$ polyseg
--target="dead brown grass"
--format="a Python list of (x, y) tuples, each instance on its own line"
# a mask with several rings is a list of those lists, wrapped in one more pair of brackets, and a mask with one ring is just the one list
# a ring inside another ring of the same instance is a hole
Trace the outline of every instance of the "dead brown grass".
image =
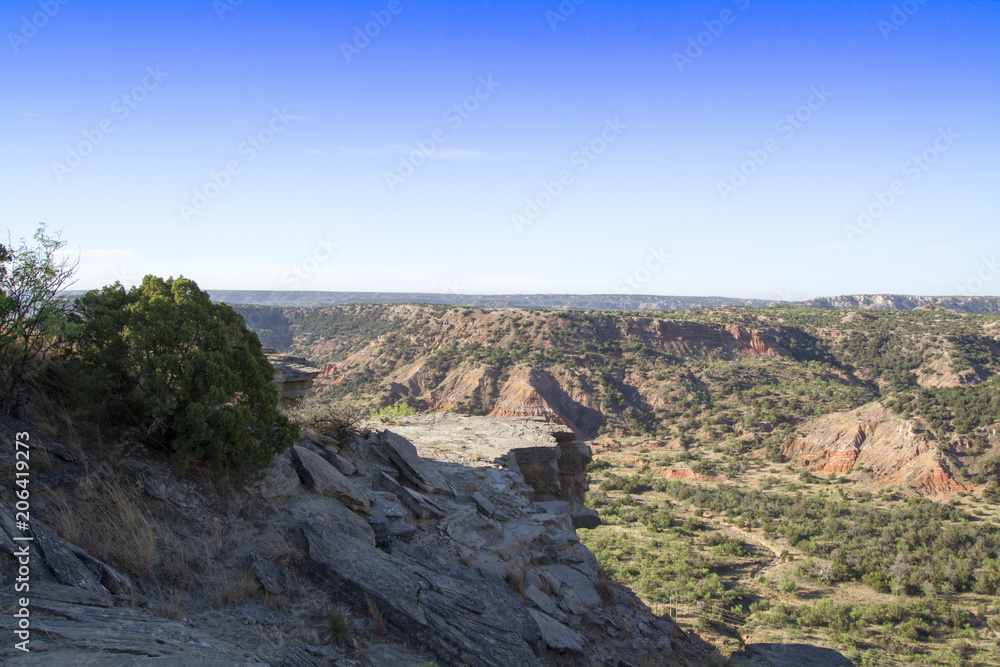
[(596, 579), (595, 586), (601, 599), (602, 607), (606, 607), (615, 602), (615, 591), (613, 583), (603, 578)]
[(225, 571), (212, 583), (211, 597), (213, 606), (217, 608), (241, 604), (251, 599), (259, 591), (259, 584), (249, 571), (242, 569), (235, 572)]
[(53, 498), (54, 521), (53, 528), (66, 540), (82, 548), (99, 559), (107, 561), (131, 576), (142, 578), (150, 576), (157, 562), (157, 547), (151, 522), (143, 498), (136, 488), (112, 471), (104, 471), (89, 488), (70, 501), (60, 495)]
[(365, 600), (368, 612), (373, 622), (373, 634), (376, 636), (384, 636), (387, 631), (387, 621), (385, 616), (376, 602), (366, 590), (365, 595)]
[(506, 576), (506, 580), (511, 590), (519, 596), (523, 595), (524, 579), (524, 572), (514, 567), (509, 567)]
[(175, 586), (184, 590), (196, 590), (204, 586), (204, 579), (202, 575), (207, 569), (204, 557), (192, 553), (182, 540), (177, 540), (170, 550), (169, 556), (164, 564), (164, 571), (171, 585)]

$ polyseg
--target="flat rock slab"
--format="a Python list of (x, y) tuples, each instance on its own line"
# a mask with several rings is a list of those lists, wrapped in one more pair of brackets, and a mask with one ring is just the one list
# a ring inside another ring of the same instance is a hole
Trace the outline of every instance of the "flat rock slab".
[(331, 528), (373, 546), (376, 542), (374, 531), (365, 519), (340, 504), (336, 499), (311, 498), (302, 502), (290, 509), (293, 517), (296, 521), (303, 522), (318, 518)]
[(571, 588), (585, 605), (590, 608), (601, 607), (601, 599), (599, 593), (591, 580), (581, 572), (571, 567), (559, 564), (545, 567), (545, 571), (559, 579), (561, 589)]
[(455, 493), (443, 475), (430, 464), (419, 456), (414, 445), (403, 437), (389, 431), (385, 431), (380, 435), (379, 440), (383, 451), (387, 457), (399, 470), (402, 475), (426, 492), (451, 496)]
[(392, 625), (421, 643), (438, 656), (441, 664), (467, 664), (471, 667), (505, 667), (542, 665), (535, 651), (541, 649), (541, 635), (537, 624), (507, 586), (500, 582), (483, 577), (476, 569), (443, 563), (419, 562), (400, 549), (400, 556), (387, 554), (369, 545), (334, 531), (320, 521), (310, 521), (302, 528), (308, 544), (309, 558), (319, 567), (322, 575), (334, 585), (359, 595), (368, 594), (376, 602)]
[(244, 604), (234, 608), (232, 614), (239, 619), (248, 624), (269, 625), (280, 625), (285, 622), (278, 614), (257, 604)]
[(567, 651), (578, 654), (583, 652), (585, 641), (579, 633), (560, 623), (553, 618), (542, 612), (534, 610), (528, 611), (538, 624), (544, 640), (549, 649), (561, 652)]
[(132, 472), (148, 495), (182, 508), (189, 509), (195, 508), (205, 500), (189, 483), (175, 479), (166, 472), (153, 466), (137, 461), (123, 461), (124, 467)]
[(296, 445), (292, 451), (293, 464), (306, 487), (316, 494), (325, 497), (335, 498), (351, 510), (370, 514), (370, 505), (366, 494), (332, 465), (317, 453)]
[[(167, 666), (198, 665), (265, 665), (250, 654), (220, 639), (178, 622), (154, 616), (144, 611), (122, 607), (106, 608), (60, 602), (32, 595), (32, 651), (27, 654), (13, 649), (8, 645), (0, 649), (0, 664), (10, 657), (10, 664), (59, 667), (70, 665), (96, 665), (120, 667), (153, 663)], [(35, 646), (37, 639), (44, 638), (51, 648), (44, 650)]]
[(420, 656), (406, 648), (395, 644), (379, 644), (366, 649), (362, 654), (362, 664), (368, 667), (416, 667), (431, 661)]
[(295, 496), (301, 489), (300, 479), (289, 461), (282, 457), (276, 457), (274, 466), (267, 470), (264, 479), (259, 482), (260, 494), (265, 498), (271, 499)]
[(751, 664), (755, 667), (855, 667), (853, 663), (836, 650), (801, 644), (760, 643), (747, 645), (746, 650), (751, 656)]
[(523, 594), (524, 598), (532, 602), (541, 611), (558, 620), (565, 619), (565, 615), (559, 610), (552, 598), (534, 585), (529, 585), (524, 587)]
[(496, 512), (496, 508), (494, 504), (480, 492), (474, 492), (471, 496), (472, 499), (481, 513), (488, 517), (494, 516)]
[(286, 577), (284, 572), (281, 567), (266, 559), (262, 558), (251, 552), (248, 557), (248, 563), (250, 570), (267, 592), (276, 595), (283, 595), (286, 591)]

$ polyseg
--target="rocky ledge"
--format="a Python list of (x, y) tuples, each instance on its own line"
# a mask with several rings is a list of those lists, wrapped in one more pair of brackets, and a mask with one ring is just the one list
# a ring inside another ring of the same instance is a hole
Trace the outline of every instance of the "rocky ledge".
[[(31, 522), (36, 540), (27, 546), (33, 565), (31, 600), (32, 653), (23, 655), (6, 643), (0, 657), (35, 665), (95, 664), (124, 666), (153, 660), (160, 664), (317, 666), (437, 664), (505, 667), (537, 665), (692, 665), (713, 663), (712, 648), (681, 631), (667, 616), (657, 616), (628, 589), (600, 578), (594, 555), (581, 544), (573, 524), (580, 525), (588, 449), (555, 427), (533, 421), (432, 416), (338, 441), (304, 437), (261, 478), (244, 489), (246, 504), (261, 513), (254, 522), (222, 513), (206, 498), (211, 493), (154, 461), (134, 462), (119, 469), (171, 524), (160, 528), (185, 535), (214, 534), (205, 565), (252, 574), (252, 590), (240, 604), (221, 602), (209, 608), (190, 596), (187, 615), (177, 621), (161, 617), (163, 603), (115, 568), (60, 538), (37, 517)], [(353, 611), (362, 640), (339, 646), (316, 641), (324, 610), (337, 603)], [(21, 548), (9, 496), (0, 505), (0, 562), (7, 571)], [(87, 484), (93, 473), (75, 461), (51, 454), (48, 474), (68, 480), (59, 490)], [(12, 587), (4, 587), (0, 599), (6, 608), (14, 604)], [(59, 444), (39, 437), (35, 442), (57, 453)], [(441, 460), (424, 459), (420, 453), (451, 452)]]

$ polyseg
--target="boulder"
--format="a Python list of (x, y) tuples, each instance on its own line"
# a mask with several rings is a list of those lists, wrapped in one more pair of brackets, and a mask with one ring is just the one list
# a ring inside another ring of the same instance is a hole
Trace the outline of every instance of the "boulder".
[(276, 595), (283, 595), (286, 591), (286, 579), (284, 571), (277, 565), (269, 560), (262, 558), (251, 552), (248, 556), (248, 564), (252, 573), (267, 592)]
[(496, 506), (480, 492), (474, 492), (471, 496), (472, 499), (481, 513), (488, 517), (493, 517), (496, 512)]
[(379, 644), (369, 648), (362, 652), (362, 664), (366, 667), (415, 667), (432, 661), (425, 659), (406, 648), (395, 644)]
[(560, 500), (562, 487), (560, 480), (560, 472), (557, 464), (560, 454), (560, 449), (554, 445), (544, 447), (516, 448), (511, 450), (509, 456), (513, 458), (526, 484), (532, 488), (533, 492), (532, 499), (538, 501)]
[(151, 496), (182, 508), (189, 509), (197, 507), (204, 499), (187, 483), (173, 478), (167, 471), (138, 461), (124, 461), (122, 466), (131, 471), (144, 490)]
[(374, 440), (380, 446), (383, 453), (399, 470), (404, 477), (428, 493), (452, 496), (454, 492), (443, 475), (429, 463), (418, 455), (415, 446), (404, 438), (392, 432), (386, 431)]
[(297, 521), (304, 522), (318, 518), (329, 527), (336, 531), (373, 546), (376, 544), (374, 531), (367, 521), (342, 505), (334, 499), (323, 499), (311, 498), (291, 508), (292, 517)]
[(587, 507), (584, 507), (571, 513), (571, 518), (574, 528), (594, 529), (602, 524), (599, 514), (595, 511)]
[(400, 501), (417, 517), (422, 519), (439, 518), (445, 516), (446, 512), (438, 505), (422, 494), (406, 487), (398, 487)]
[(484, 577), (475, 569), (440, 562), (432, 569), (400, 548), (390, 555), (357, 540), (334, 531), (321, 522), (313, 520), (304, 524), (303, 531), (307, 541), (309, 557), (332, 584), (361, 597), (366, 593), (377, 603), (389, 622), (407, 636), (418, 638), (446, 664), (466, 663), (472, 667), (506, 667), (514, 665), (532, 666), (541, 664), (537, 653), (541, 648), (541, 636), (538, 625), (506, 585)]
[(292, 458), (293, 464), (304, 484), (314, 493), (321, 496), (334, 498), (352, 510), (370, 514), (370, 504), (366, 494), (332, 465), (319, 455), (303, 447), (297, 445), (292, 448)]
[(592, 580), (578, 570), (562, 564), (546, 566), (545, 571), (559, 580), (564, 593), (566, 587), (571, 588), (588, 608), (601, 607), (601, 598)]
[(561, 652), (567, 651), (579, 654), (583, 652), (585, 642), (583, 637), (575, 631), (542, 612), (534, 610), (528, 611), (538, 624), (544, 641), (548, 648)]
[(388, 492), (372, 492), (371, 515), (366, 519), (375, 532), (376, 544), (380, 546), (387, 546), (392, 539), (410, 540), (417, 530), (405, 521), (406, 511), (396, 496)]
[(264, 477), (259, 483), (259, 491), (261, 496), (268, 499), (291, 497), (297, 494), (301, 488), (300, 478), (291, 465), (290, 458), (286, 453), (275, 457), (274, 466), (268, 469)]
[(746, 653), (751, 656), (751, 664), (756, 667), (853, 667), (853, 663), (840, 653), (832, 649), (800, 644), (759, 643), (746, 645)]
[(524, 598), (534, 604), (538, 609), (560, 621), (564, 621), (566, 617), (559, 609), (551, 597), (546, 594), (534, 585), (529, 585), (524, 588), (523, 593)]

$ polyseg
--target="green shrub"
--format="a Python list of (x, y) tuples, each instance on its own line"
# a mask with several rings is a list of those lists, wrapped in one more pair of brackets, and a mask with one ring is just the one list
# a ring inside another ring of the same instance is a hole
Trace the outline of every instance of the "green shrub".
[(49, 237), (43, 224), (34, 235), (35, 246), (29, 246), (23, 238), (17, 248), (0, 246), (0, 414), (19, 413), (27, 399), (25, 381), (30, 368), (55, 340), (57, 331), (63, 322), (64, 304), (60, 296), (63, 290), (70, 285), (77, 265), (66, 258), (59, 259), (58, 254), (65, 244), (57, 234)]
[(392, 423), (397, 419), (401, 417), (414, 415), (417, 413), (416, 409), (409, 405), (408, 400), (404, 399), (395, 405), (383, 407), (378, 410), (371, 410), (369, 416), (374, 419), (386, 424)]
[(119, 283), (89, 292), (77, 300), (71, 320), (75, 326), (68, 336), (68, 362), (76, 367), (76, 397), (81, 403), (100, 406), (103, 414), (113, 414), (122, 421), (111, 426), (138, 428), (144, 441), (167, 448), (177, 461), (207, 460), (219, 469), (247, 466), (256, 467), (270, 464), (274, 454), (288, 447), (297, 436), (297, 427), (277, 411), (277, 390), (272, 384), (273, 370), (263, 353), (257, 336), (246, 328), (243, 318), (225, 304), (213, 304), (193, 281), (181, 277), (167, 280), (147, 275), (140, 286), (126, 291)]
[(336, 606), (327, 611), (327, 630), (331, 643), (344, 644), (350, 639), (354, 632), (354, 625), (352, 616), (349, 610), (342, 606)]

